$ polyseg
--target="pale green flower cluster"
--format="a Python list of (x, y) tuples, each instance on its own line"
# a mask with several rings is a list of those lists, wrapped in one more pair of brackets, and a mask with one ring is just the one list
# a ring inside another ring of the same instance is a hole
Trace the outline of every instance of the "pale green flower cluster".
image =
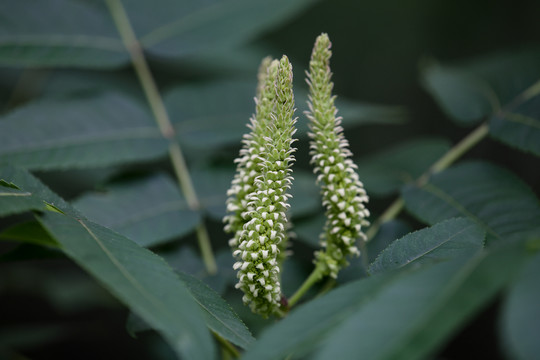
[(317, 38), (311, 57), (307, 82), (310, 88), (309, 107), (310, 111), (306, 113), (310, 121), (311, 137), (310, 149), (311, 161), (315, 167), (314, 171), (318, 176), (317, 180), (320, 185), (327, 218), (324, 232), (321, 237), (324, 250), (316, 252), (316, 261), (319, 266), (323, 266), (326, 273), (335, 278), (340, 268), (347, 265), (346, 255), (359, 255), (359, 251), (356, 245), (357, 240), (366, 241), (366, 237), (361, 228), (369, 224), (365, 219), (370, 215), (364, 204), (368, 202), (368, 198), (355, 170), (356, 166), (351, 159), (352, 154), (349, 149), (349, 145), (343, 134), (340, 117), (336, 117), (337, 110), (334, 104), (335, 97), (332, 93), (331, 71), (330, 70), (331, 44), (327, 34), (322, 34)]
[(267, 317), (280, 307), (281, 293), (279, 270), (277, 258), (281, 248), (280, 244), (286, 240), (288, 199), (291, 195), (287, 192), (292, 180), (290, 167), (294, 160), (292, 147), (295, 121), (294, 116), (294, 100), (292, 86), (292, 67), (287, 57), (283, 56), (281, 60), (263, 63), (262, 69), (266, 68), (266, 75), (259, 78), (264, 85), (259, 87), (257, 100), (256, 113), (249, 126), (252, 132), (244, 137), (236, 174), (231, 188), (228, 194), (227, 209), (229, 214), (223, 219), (226, 223), (225, 230), (234, 233), (234, 238), (229, 241), (237, 261), (234, 265), (239, 280), (236, 286), (244, 292), (243, 301), (255, 312)]

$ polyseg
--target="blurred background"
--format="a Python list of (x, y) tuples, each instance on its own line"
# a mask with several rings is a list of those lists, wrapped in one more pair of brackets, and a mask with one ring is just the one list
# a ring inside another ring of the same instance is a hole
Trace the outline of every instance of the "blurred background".
[[(367, 170), (366, 188), (371, 195), (370, 208), (375, 217), (396, 197), (398, 186), (373, 169), (373, 157), (397, 145), (419, 139), (428, 139), (412, 154), (428, 164), (471, 131), (471, 127), (456, 125), (425, 88), (421, 79), (422, 69), (434, 63), (459, 65), (498, 54), (511, 54), (540, 49), (540, 2), (492, 0), (465, 1), (399, 0), (364, 1), (335, 0), (290, 2), (287, 8), (259, 27), (250, 25), (250, 33), (238, 36), (243, 22), (225, 25), (206, 49), (183, 53), (174, 49), (174, 36), (165, 45), (151, 48), (146, 53), (192, 170), (206, 210), (205, 216), (220, 267), (218, 276), (205, 275), (194, 236), (189, 229), (175, 237), (181, 241), (159, 243), (151, 246), (176, 268), (199, 276), (224, 296), (256, 335), (267, 323), (253, 316), (242, 306), (239, 293), (230, 288), (235, 279), (220, 219), (224, 212), (225, 191), (233, 173), (232, 161), (238, 153), (241, 137), (254, 106), (253, 99), (258, 65), (264, 56), (289, 56), (294, 68), (300, 135), (305, 140), (305, 102), (307, 89), (304, 79), (314, 39), (322, 32), (328, 33), (333, 45), (332, 67), (335, 93), (355, 159)], [(175, 357), (153, 332), (139, 332), (133, 337), (128, 334), (137, 330), (137, 320), (130, 317), (127, 310), (75, 265), (53, 250), (32, 245), (2, 242), (0, 246), (0, 359), (71, 359), (75, 351), (79, 360), (117, 357), (137, 359), (166, 359)], [(130, 65), (122, 60), (93, 64), (65, 61), (33, 64), (28, 60), (16, 62), (25, 56), (3, 49), (0, 53), (0, 107), (3, 121), (16, 121), (18, 110), (36, 102), (63, 99), (82, 99), (110, 91), (122, 93), (146, 108), (145, 98)], [(157, 170), (172, 173), (167, 158), (158, 156), (144, 162), (66, 170), (37, 168), (35, 174), (64, 198), (75, 201), (84, 212), (89, 193), (103, 191), (113, 184), (137, 180)], [(294, 245), (295, 259), (286, 265), (290, 275), (283, 286), (290, 294), (311, 270), (310, 258), (316, 243), (316, 229), (321, 223), (316, 187), (307, 185), (295, 190), (299, 241)], [(452, 340), (437, 357), (443, 359), (502, 358), (500, 349), (493, 345), (497, 340), (495, 303)], [(518, 174), (536, 193), (540, 194), (539, 158), (488, 139), (472, 150), (465, 158), (480, 158), (504, 165)], [(0, 47), (2, 38), (49, 26), (42, 18), (38, 2), (26, 1), (12, 9), (6, 2), (0, 6)], [(177, 20), (172, 1), (159, 0), (150, 5), (140, 1), (124, 1), (129, 14), (140, 36), (157, 23)], [(298, 182), (311, 184), (306, 141), (300, 141), (297, 154)], [(389, 231), (393, 238), (420, 226), (416, 221), (406, 216)], [(265, 7), (242, 7), (246, 22), (265, 17)], [(344, 282), (362, 275), (357, 263), (339, 279)], [(82, 4), (101, 11), (105, 7), (98, 1), (73, 0), (64, 3)], [(0, 221), (3, 229), (29, 217), (17, 216)], [(204, 1), (196, 7), (213, 6), (219, 1)], [(64, 1), (51, 1), (51, 7), (63, 7)], [(410, 176), (419, 176), (422, 168), (410, 171)], [(98, 32), (112, 26), (110, 20)], [(189, 11), (190, 3), (186, 2), (184, 10)]]

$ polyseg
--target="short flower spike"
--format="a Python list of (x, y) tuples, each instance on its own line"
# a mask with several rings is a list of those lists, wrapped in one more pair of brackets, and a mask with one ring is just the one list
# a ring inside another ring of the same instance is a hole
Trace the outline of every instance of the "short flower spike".
[(346, 255), (359, 255), (359, 251), (356, 245), (356, 240), (366, 241), (366, 237), (361, 228), (369, 224), (365, 219), (370, 215), (364, 204), (368, 202), (368, 198), (358, 175), (355, 170), (356, 166), (351, 159), (352, 154), (349, 149), (349, 145), (344, 136), (340, 117), (336, 117), (337, 110), (334, 104), (335, 96), (332, 96), (332, 87), (330, 65), (331, 45), (328, 35), (323, 33), (316, 40), (310, 62), (307, 82), (310, 90), (309, 103), (309, 110), (306, 114), (310, 121), (310, 147), (311, 163), (315, 166), (314, 171), (318, 176), (317, 180), (321, 187), (323, 205), (326, 209), (327, 220), (324, 231), (321, 237), (324, 249), (316, 253), (316, 261), (318, 265), (322, 265), (326, 273), (335, 278), (342, 267), (347, 265)]
[(294, 161), (292, 144), (295, 131), (294, 102), (292, 87), (292, 66), (284, 55), (280, 61), (273, 61), (268, 67), (267, 76), (262, 76), (265, 85), (260, 87), (256, 113), (250, 124), (251, 133), (244, 137), (244, 144), (238, 164), (238, 170), (229, 193), (228, 212), (226, 230), (235, 232), (235, 236), (230, 242), (237, 261), (234, 265), (239, 280), (236, 286), (244, 292), (243, 301), (255, 312), (267, 317), (279, 308), (281, 299), (280, 272), (277, 259), (280, 251), (280, 243), (286, 240), (288, 199), (291, 195), (288, 192), (292, 180), (290, 167)]

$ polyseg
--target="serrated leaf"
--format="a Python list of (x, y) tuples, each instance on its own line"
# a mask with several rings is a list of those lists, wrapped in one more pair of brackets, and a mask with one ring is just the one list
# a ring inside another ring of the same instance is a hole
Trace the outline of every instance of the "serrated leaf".
[(410, 224), (400, 219), (396, 219), (383, 223), (374, 238), (370, 240), (367, 244), (366, 249), (368, 251), (368, 255), (370, 263), (374, 261), (382, 251), (388, 247), (391, 243), (400, 238), (411, 232), (413, 229)]
[(248, 360), (254, 359), (258, 360), (284, 358), (298, 359), (307, 354), (316, 359), (423, 359), (443, 344), (449, 335), (491, 299), (509, 281), (526, 256), (525, 245), (512, 243), (466, 260), (459, 259), (418, 268), (380, 274), (347, 284), (296, 309), (285, 319), (267, 329), (247, 351), (243, 359)]
[(146, 110), (129, 98), (118, 94), (107, 93), (97, 96), (77, 99), (49, 100), (33, 103), (18, 109), (7, 115), (0, 122), (0, 164), (9, 163), (32, 169), (77, 168), (108, 165), (155, 159), (167, 154), (168, 142), (163, 138), (153, 120)]
[(131, 239), (140, 245), (146, 247), (153, 246), (187, 234), (197, 226), (201, 219), (198, 213), (190, 210), (174, 181), (164, 174), (159, 174), (144, 179), (110, 186), (106, 192), (97, 192), (84, 195), (74, 201), (73, 205), (77, 208), (91, 220), (115, 231)]
[(0, 167), (0, 179), (7, 183), (12, 184), (19, 189), (11, 187), (0, 187), (0, 216), (17, 214), (33, 210), (44, 211), (48, 209), (48, 206), (54, 206), (59, 209), (74, 216), (78, 216), (78, 213), (68, 204), (62, 199), (50, 190), (31, 174), (27, 171), (22, 169), (4, 165)]
[(125, 49), (111, 20), (103, 4), (77, 1), (53, 0), (45, 2), (28, 0), (21, 0), (12, 3), (4, 2), (0, 5), (0, 64), (10, 66), (44, 67), (49, 66), (74, 66), (98, 68), (103, 67), (115, 67), (126, 63), (129, 59), (129, 55)]
[(521, 150), (531, 152), (536, 155), (540, 156), (540, 81), (530, 88), (511, 106), (495, 114), (489, 121), (490, 135), (499, 140), (511, 146), (516, 147)]
[(482, 249), (485, 235), (484, 231), (473, 221), (465, 218), (458, 218), (444, 221), (430, 227), (409, 234), (395, 241), (386, 248), (369, 267), (369, 272), (373, 274), (400, 268), (412, 264), (418, 265), (427, 263), (443, 261), (461, 257), (472, 256)]
[[(186, 286), (202, 310), (206, 325), (213, 331), (222, 337), (239, 346), (245, 348), (255, 340), (246, 326), (225, 300), (205, 283), (190, 275), (182, 272), (178, 272), (180, 279)], [(134, 335), (137, 332), (144, 331), (152, 328), (140, 318), (132, 313), (128, 318), (127, 323), (128, 331)]]
[(434, 224), (445, 219), (463, 216), (471, 219), (486, 231), (488, 241), (497, 241), (527, 238), (540, 232), (540, 205), (537, 198), (527, 185), (506, 169), (485, 162), (468, 162), (462, 163), (433, 176), (428, 183), (420, 187), (409, 186), (404, 189), (402, 193), (407, 210), (421, 220), (429, 224)]
[(358, 166), (358, 173), (369, 195), (388, 195), (397, 191), (404, 185), (415, 180), (422, 174), (438, 159), (451, 148), (448, 141), (441, 139), (419, 139), (410, 141), (396, 146), (381, 153), (359, 159), (356, 162)]
[(538, 274), (540, 274), (540, 253), (538, 253), (525, 265), (518, 277), (512, 286), (505, 301), (503, 310), (502, 333), (504, 336), (501, 340), (508, 348), (513, 358), (518, 359), (533, 359), (537, 357), (540, 352), (540, 345), (538, 341), (538, 335), (540, 332), (540, 299), (540, 283), (538, 280)]
[(171, 268), (166, 264), (164, 260), (153, 253), (139, 246), (134, 242), (108, 229), (86, 220), (79, 220), (56, 213), (50, 213), (39, 220), (68, 256), (97, 279), (114, 295), (153, 327), (161, 333), (177, 354), (192, 359), (212, 359), (214, 355), (213, 343), (204, 323), (201, 313), (188, 291)]
[(201, 281), (192, 276), (185, 273), (179, 273), (179, 276), (199, 305), (204, 311), (204, 316), (208, 327), (224, 338), (241, 347), (246, 348), (255, 340), (248, 329), (245, 325), (223, 298), (217, 293)]

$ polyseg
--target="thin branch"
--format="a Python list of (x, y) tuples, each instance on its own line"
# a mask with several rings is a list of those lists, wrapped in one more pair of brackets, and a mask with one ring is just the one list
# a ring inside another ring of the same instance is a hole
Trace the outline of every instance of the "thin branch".
[[(138, 77), (154, 116), (162, 135), (170, 141), (169, 153), (173, 168), (183, 193), (191, 209), (197, 212), (200, 208), (200, 203), (195, 190), (183, 153), (177, 140), (176, 135), (163, 101), (149, 67), (139, 42), (134, 32), (124, 8), (120, 0), (107, 0), (106, 2), (124, 44), (130, 55), (132, 64)], [(217, 267), (206, 228), (203, 222), (198, 225), (197, 232), (199, 244), (206, 269), (211, 274), (217, 273)]]

